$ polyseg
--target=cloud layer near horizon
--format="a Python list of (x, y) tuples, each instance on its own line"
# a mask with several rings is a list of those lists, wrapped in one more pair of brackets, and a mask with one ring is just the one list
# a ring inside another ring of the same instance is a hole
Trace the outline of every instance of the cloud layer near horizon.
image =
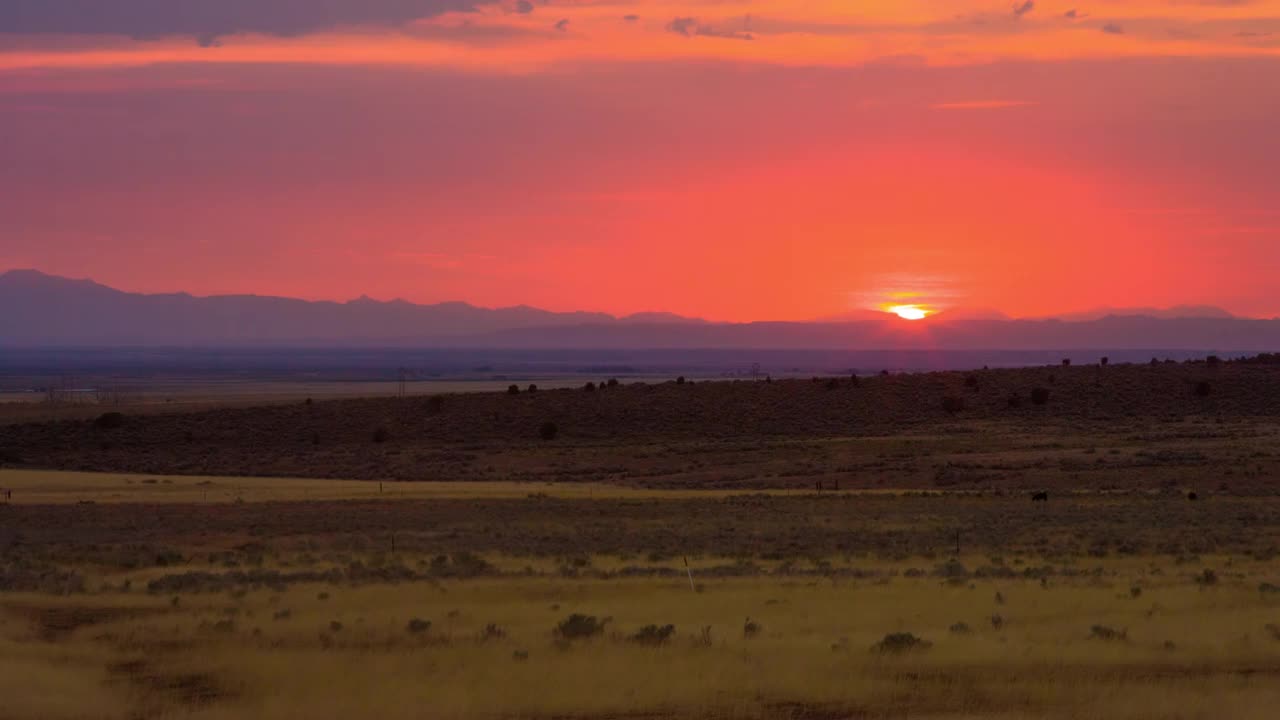
[(602, 61), (653, 61), (698, 58), (800, 65), (845, 65), (908, 59), (933, 64), (975, 63), (1014, 58), (1055, 59), (1142, 56), (1277, 56), (1280, 46), (1280, 0), (1186, 0), (1116, 0), (1085, 12), (1070, 3), (1030, 2), (1010, 5), (984, 0), (911, 0), (877, 3), (815, 2), (792, 0), (692, 0), (536, 2), (525, 0), (184, 0), (11, 0), (0, 6), (0, 68), (85, 67), (152, 64), (158, 62), (209, 63), (251, 62), (420, 65), (521, 73), (539, 67)]
[(1119, 0), (1089, 3), (922, 0), (875, 3), (785, 0), (584, 1), (346, 0), (13, 0), (0, 5), (0, 135), (8, 139), (0, 176), (0, 267), (33, 266), (135, 289), (278, 293), (309, 297), (394, 296), (629, 312), (660, 309), (724, 319), (817, 317), (912, 294), (1031, 315), (1104, 305), (1220, 304), (1245, 314), (1279, 315), (1267, 268), (1280, 266), (1280, 145), (1273, 141), (1280, 97), (1265, 91), (1280, 79), (1280, 1)]

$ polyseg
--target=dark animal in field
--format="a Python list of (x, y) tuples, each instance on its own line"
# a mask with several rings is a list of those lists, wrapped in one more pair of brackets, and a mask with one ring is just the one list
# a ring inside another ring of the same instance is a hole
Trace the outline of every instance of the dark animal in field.
[(1187, 494), (1187, 499), (1190, 501), (1195, 501), (1199, 498), (1196, 492), (1192, 491)]
[(1047, 492), (1037, 492), (1032, 495), (1032, 502), (1048, 502), (1049, 497)]

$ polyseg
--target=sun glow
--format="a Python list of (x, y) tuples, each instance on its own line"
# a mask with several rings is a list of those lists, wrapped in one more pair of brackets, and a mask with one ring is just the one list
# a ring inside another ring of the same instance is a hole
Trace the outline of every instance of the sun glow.
[(928, 317), (929, 311), (918, 305), (899, 305), (888, 308), (889, 311), (903, 319), (913, 321), (922, 320)]

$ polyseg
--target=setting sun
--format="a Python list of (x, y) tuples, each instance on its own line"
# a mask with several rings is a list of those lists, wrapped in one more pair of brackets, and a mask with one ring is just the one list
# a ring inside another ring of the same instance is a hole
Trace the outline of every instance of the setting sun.
[(917, 305), (900, 305), (889, 308), (889, 311), (903, 319), (913, 321), (922, 320), (928, 317), (929, 311)]

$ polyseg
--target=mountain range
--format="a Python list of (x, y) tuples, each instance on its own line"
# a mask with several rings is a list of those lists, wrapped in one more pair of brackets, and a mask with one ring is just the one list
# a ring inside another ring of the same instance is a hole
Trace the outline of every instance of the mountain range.
[(299, 346), (634, 349), (638, 348), (915, 349), (963, 350), (980, 349), (1032, 350), (1101, 348), (1272, 351), (1280, 348), (1280, 319), (1245, 319), (1211, 307), (1104, 309), (1061, 318), (1011, 319), (992, 312), (944, 312), (924, 322), (908, 322), (886, 313), (866, 312), (809, 322), (719, 323), (665, 313), (645, 313), (622, 317), (592, 312), (553, 312), (525, 306), (489, 309), (460, 302), (421, 305), (399, 300), (383, 302), (364, 297), (346, 302), (315, 301), (252, 295), (198, 297), (187, 294), (140, 294), (121, 291), (87, 280), (68, 279), (31, 270), (13, 270), (0, 275), (0, 347), (180, 347)]

